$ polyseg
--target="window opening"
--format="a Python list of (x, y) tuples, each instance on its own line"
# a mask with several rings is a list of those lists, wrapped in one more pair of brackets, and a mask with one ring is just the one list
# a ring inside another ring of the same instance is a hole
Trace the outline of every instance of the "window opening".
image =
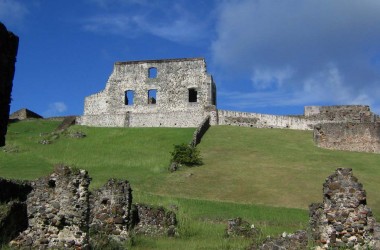
[(193, 88), (191, 88), (188, 90), (189, 94), (189, 102), (197, 102), (197, 90)]
[(152, 90), (148, 90), (148, 104), (156, 104), (157, 96), (156, 98), (157, 92), (157, 90), (155, 89), (150, 89)]
[(130, 90), (126, 90), (128, 91), (125, 91), (125, 97), (124, 101), (125, 105), (133, 105), (134, 103), (134, 91)]
[(148, 72), (149, 78), (156, 78), (157, 76), (157, 68), (153, 67), (150, 67)]

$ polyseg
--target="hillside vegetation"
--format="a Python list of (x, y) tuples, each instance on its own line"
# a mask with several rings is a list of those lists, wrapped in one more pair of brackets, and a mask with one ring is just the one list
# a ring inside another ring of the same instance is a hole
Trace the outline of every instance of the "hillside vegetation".
[[(74, 126), (69, 129), (68, 133), (80, 131), (88, 135), (82, 139), (71, 138), (63, 134), (55, 138), (49, 134), (58, 126), (59, 122), (40, 120), (30, 120), (11, 124), (7, 137), (7, 146), (0, 151), (0, 176), (8, 178), (32, 179), (47, 175), (56, 163), (63, 163), (87, 170), (93, 179), (91, 187), (93, 189), (103, 185), (109, 177), (125, 178), (131, 182), (134, 202), (178, 207), (179, 236), (173, 239), (167, 238), (152, 239), (143, 237), (135, 238), (133, 249), (244, 249), (251, 241), (239, 238), (235, 239), (225, 238), (224, 233), (228, 219), (239, 216), (261, 228), (264, 235), (276, 235), (285, 231), (290, 232), (307, 227), (308, 213), (307, 208), (310, 203), (322, 201), (322, 182), (338, 167), (351, 167), (368, 193), (368, 204), (374, 211), (376, 218), (380, 218), (380, 198), (375, 192), (380, 189), (380, 184), (377, 180), (380, 175), (380, 155), (326, 150), (313, 146), (312, 132), (274, 129), (260, 129), (220, 126), (211, 127), (198, 147), (203, 158), (204, 166), (188, 168), (184, 167), (172, 174), (167, 170), (173, 145), (189, 142), (195, 129), (189, 128), (94, 128)], [(44, 145), (37, 143), (45, 138), (54, 139), (52, 144)]]

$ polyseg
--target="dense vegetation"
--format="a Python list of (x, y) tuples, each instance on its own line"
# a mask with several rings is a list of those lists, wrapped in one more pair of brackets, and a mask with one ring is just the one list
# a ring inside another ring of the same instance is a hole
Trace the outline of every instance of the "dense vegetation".
[[(70, 127), (68, 133), (81, 131), (87, 135), (84, 139), (72, 138), (64, 134), (54, 135), (49, 134), (58, 126), (59, 122), (39, 120), (14, 123), (10, 125), (7, 137), (7, 146), (0, 151), (0, 176), (10, 178), (33, 179), (48, 174), (56, 163), (63, 163), (88, 170), (93, 179), (91, 188), (100, 187), (109, 177), (126, 178), (132, 183), (134, 201), (167, 206), (178, 206), (179, 236), (173, 239), (169, 238), (152, 239), (136, 236), (133, 249), (243, 249), (249, 244), (249, 240), (224, 238), (227, 219), (239, 216), (261, 228), (264, 235), (276, 235), (285, 231), (289, 232), (307, 227), (308, 215), (307, 206), (312, 202), (320, 202), (322, 198), (322, 182), (338, 167), (351, 167), (368, 192), (368, 203), (379, 220), (380, 212), (380, 198), (376, 194), (380, 184), (377, 180), (380, 174), (380, 155), (326, 150), (314, 147), (311, 131), (300, 131), (273, 129), (259, 129), (219, 126), (211, 127), (198, 147), (205, 165), (190, 168), (182, 167), (179, 171), (171, 173), (167, 170), (171, 157), (173, 146), (189, 142), (195, 129), (167, 128), (94, 128), (76, 126)], [(52, 140), (53, 144), (45, 145), (37, 143), (45, 138)]]

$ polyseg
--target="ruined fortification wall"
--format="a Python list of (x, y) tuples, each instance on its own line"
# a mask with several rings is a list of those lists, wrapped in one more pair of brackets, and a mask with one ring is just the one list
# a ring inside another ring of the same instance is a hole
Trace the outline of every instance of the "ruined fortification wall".
[(242, 112), (234, 111), (218, 110), (218, 125), (228, 125), (249, 127), (262, 128), (287, 128), (301, 130), (312, 130), (316, 124), (336, 123), (337, 122), (368, 123), (375, 122), (378, 116), (370, 111), (369, 106), (359, 105), (348, 105), (344, 106), (305, 106), (304, 116), (290, 116), (274, 115), (254, 113)]
[[(216, 88), (211, 76), (207, 74), (205, 62), (203, 58), (192, 58), (190, 59), (178, 59), (120, 62), (115, 64), (114, 69), (108, 81), (104, 90), (99, 93), (90, 96), (85, 99), (85, 106), (84, 115), (79, 121), (80, 124), (93, 126), (110, 126), (121, 127), (125, 126), (136, 127), (141, 127), (145, 126), (152, 127), (162, 126), (169, 127), (197, 127), (206, 115), (205, 109), (210, 106), (215, 106), (216, 102)], [(156, 69), (154, 75), (152, 75), (152, 69)]]
[(318, 122), (315, 121), (310, 121), (302, 117), (292, 116), (287, 116), (273, 115), (254, 113), (242, 112), (234, 111), (218, 110), (218, 117), (219, 125), (228, 125), (249, 127), (262, 128), (286, 128), (302, 130), (310, 130), (314, 127), (312, 126)]
[(320, 124), (314, 127), (314, 141), (317, 146), (330, 149), (343, 150), (365, 152), (380, 153), (380, 123), (357, 123), (350, 122), (346, 123), (332, 123)]
[(343, 105), (339, 106), (305, 106), (304, 113), (305, 117), (311, 120), (327, 121), (332, 122), (375, 122), (377, 116), (371, 112), (370, 107), (366, 105)]

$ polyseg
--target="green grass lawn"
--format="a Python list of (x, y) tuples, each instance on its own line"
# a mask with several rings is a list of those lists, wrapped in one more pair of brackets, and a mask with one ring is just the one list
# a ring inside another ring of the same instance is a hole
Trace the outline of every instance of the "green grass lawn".
[(198, 147), (205, 163), (201, 167), (183, 168), (173, 174), (167, 171), (173, 145), (190, 142), (194, 128), (93, 128), (81, 126), (72, 126), (70, 130), (83, 132), (88, 136), (83, 139), (70, 138), (62, 135), (50, 145), (42, 145), (37, 142), (57, 127), (59, 122), (39, 120), (33, 120), (10, 124), (6, 148), (12, 152), (0, 152), (0, 176), (8, 178), (33, 179), (48, 174), (56, 163), (63, 163), (88, 170), (93, 180), (90, 188), (97, 188), (103, 184), (111, 177), (124, 178), (130, 181), (133, 191), (133, 201), (166, 206), (174, 205), (178, 206), (179, 236), (174, 239), (137, 237), (133, 249), (243, 249), (249, 244), (249, 240), (224, 238), (227, 219), (239, 216), (261, 228), (264, 235), (276, 235), (284, 231), (290, 232), (306, 228), (308, 217), (307, 207), (311, 202), (322, 202), (322, 185), (326, 177), (333, 173), (337, 167), (351, 167), (368, 193), (368, 204), (373, 210), (376, 217), (380, 218), (380, 198), (375, 192), (380, 189), (380, 155), (374, 154), (325, 150), (314, 146), (311, 132), (275, 129), (261, 129), (221, 126), (211, 127)]

